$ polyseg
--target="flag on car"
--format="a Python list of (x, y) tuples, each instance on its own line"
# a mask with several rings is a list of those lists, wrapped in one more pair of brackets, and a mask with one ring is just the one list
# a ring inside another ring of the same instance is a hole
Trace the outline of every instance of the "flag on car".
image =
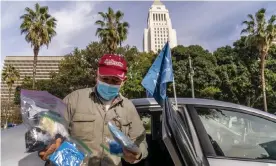
[(146, 91), (146, 97), (148, 98), (152, 98), (153, 97), (147, 89)]
[(161, 105), (164, 105), (162, 104), (167, 95), (166, 96), (167, 83), (169, 82), (173, 82), (173, 72), (171, 55), (171, 51), (169, 46), (169, 42), (167, 42), (158, 56), (155, 60), (142, 82), (142, 85), (151, 96)]

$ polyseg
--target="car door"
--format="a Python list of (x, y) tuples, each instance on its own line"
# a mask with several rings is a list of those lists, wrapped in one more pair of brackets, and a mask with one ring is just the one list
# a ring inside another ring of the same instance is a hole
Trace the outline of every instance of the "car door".
[[(203, 126), (205, 131), (196, 134), (201, 138), (201, 144), (202, 144), (202, 140), (211, 142), (215, 151), (215, 153), (206, 154), (210, 166), (231, 166), (235, 165), (244, 166), (276, 166), (276, 122), (275, 117), (251, 111), (229, 107), (198, 105), (189, 105), (188, 108), (196, 128)], [(208, 136), (208, 140), (202, 138), (207, 134)], [(208, 151), (203, 145), (203, 151)]]
[(167, 99), (166, 99), (164, 104), (162, 116), (162, 138), (170, 154), (175, 165), (176, 166), (204, 166), (209, 164), (204, 162), (199, 158), (197, 156), (195, 150), (191, 142), (191, 138), (188, 135), (187, 128), (184, 124), (177, 112), (172, 106), (171, 102)]

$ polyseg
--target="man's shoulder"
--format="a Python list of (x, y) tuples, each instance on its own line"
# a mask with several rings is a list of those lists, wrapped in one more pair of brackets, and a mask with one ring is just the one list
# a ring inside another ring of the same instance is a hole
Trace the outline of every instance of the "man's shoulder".
[(125, 97), (121, 95), (120, 97), (122, 98), (124, 107), (126, 107), (135, 108), (135, 107), (131, 99)]
[(124, 103), (128, 103), (131, 102), (132, 103), (130, 99), (124, 96), (120, 93), (120, 95), (119, 95), (121, 99), (122, 99)]

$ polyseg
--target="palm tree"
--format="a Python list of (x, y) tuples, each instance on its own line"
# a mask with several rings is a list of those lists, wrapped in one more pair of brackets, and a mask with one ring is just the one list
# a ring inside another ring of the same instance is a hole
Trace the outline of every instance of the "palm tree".
[(124, 23), (119, 23), (118, 26), (117, 31), (118, 29), (119, 37), (119, 42), (121, 48), (122, 46), (122, 42), (126, 40), (127, 39), (129, 24), (126, 22), (122, 22)]
[(8, 118), (8, 110), (10, 110), (10, 105), (11, 107), (10, 100), (11, 96), (12, 88), (15, 82), (15, 81), (19, 80), (20, 76), (19, 72), (15, 67), (11, 65), (7, 65), (4, 69), (2, 73), (2, 81), (5, 81), (8, 87), (8, 92), (9, 90), (8, 97), (8, 104), (7, 102), (8, 106), (7, 109), (5, 111), (6, 124), (7, 126)]
[(56, 22), (57, 20), (48, 13), (48, 7), (46, 6), (40, 6), (37, 2), (35, 5), (35, 10), (29, 9), (31, 8), (26, 7), (25, 10), (26, 13), (19, 18), (23, 20), (21, 26), (20, 24), (21, 34), (25, 34), (25, 40), (29, 43), (31, 43), (31, 48), (32, 46), (34, 54), (33, 71), (33, 89), (35, 89), (35, 79), (36, 71), (37, 59), (40, 49), (43, 45), (47, 45), (47, 49), (52, 39), (56, 34), (55, 30), (56, 26)]
[(272, 45), (274, 39), (275, 41), (276, 37), (276, 15), (272, 15), (270, 19), (266, 21), (265, 13), (266, 15), (266, 9), (263, 8), (261, 9), (255, 13), (255, 17), (251, 14), (248, 15), (249, 20), (242, 23), (246, 25), (246, 28), (241, 31), (242, 34), (247, 33), (248, 34), (247, 39), (247, 44), (252, 46), (256, 46), (258, 48), (260, 57), (261, 78), (262, 88), (263, 97), (264, 111), (268, 112), (267, 111), (266, 91), (265, 74), (265, 61), (268, 54), (269, 49)]
[(120, 10), (116, 12), (111, 8), (109, 7), (107, 13), (101, 12), (97, 13), (102, 17), (102, 20), (98, 20), (94, 23), (99, 26), (101, 27), (97, 28), (96, 34), (100, 39), (102, 43), (106, 45), (109, 53), (114, 53), (117, 48), (118, 45), (120, 44), (121, 47), (122, 42), (126, 40), (127, 38), (129, 23), (125, 22), (121, 22), (125, 14), (120, 11)]

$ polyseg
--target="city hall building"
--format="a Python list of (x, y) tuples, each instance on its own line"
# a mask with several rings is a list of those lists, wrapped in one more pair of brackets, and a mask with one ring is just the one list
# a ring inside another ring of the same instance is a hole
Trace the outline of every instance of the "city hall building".
[(143, 50), (144, 52), (148, 52), (152, 51), (156, 53), (158, 50), (162, 50), (162, 49), (167, 41), (169, 40), (171, 49), (172, 48), (176, 46), (177, 46), (177, 39), (176, 30), (172, 28), (172, 25), (168, 9), (166, 9), (165, 5), (159, 0), (155, 0), (149, 10), (147, 22), (147, 29), (144, 29), (143, 44)]

